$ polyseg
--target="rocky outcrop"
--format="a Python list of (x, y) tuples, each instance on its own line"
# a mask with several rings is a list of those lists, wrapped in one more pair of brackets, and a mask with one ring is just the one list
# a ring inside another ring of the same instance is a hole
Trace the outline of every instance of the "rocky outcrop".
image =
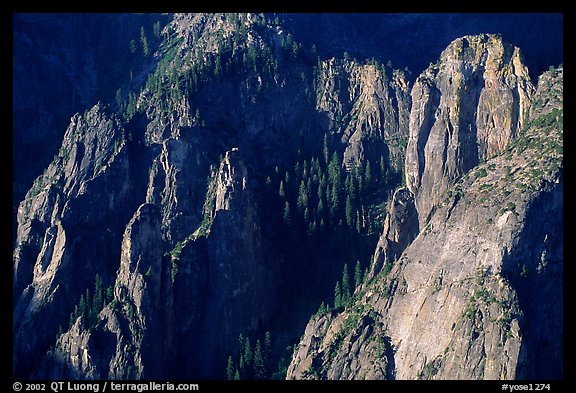
[(129, 161), (130, 154), (125, 129), (118, 119), (105, 113), (98, 104), (82, 116), (77, 115), (72, 118), (59, 154), (41, 176), (35, 180), (34, 185), (20, 204), (18, 212), (18, 229), (14, 259), (14, 348), (23, 348), (14, 356), (14, 367), (16, 373), (29, 371), (30, 363), (43, 352), (47, 350), (60, 325), (64, 325), (75, 304), (87, 287), (93, 286), (95, 274), (100, 273), (107, 281), (112, 279), (111, 272), (103, 268), (114, 266), (119, 257), (119, 249), (107, 245), (120, 242), (122, 230), (128, 219), (127, 212), (134, 203), (131, 193), (134, 180), (131, 176)]
[(360, 64), (354, 61), (333, 59), (322, 62), (319, 70), (316, 106), (321, 113), (326, 113), (330, 127), (337, 133), (344, 148), (343, 159), (346, 167), (358, 166), (367, 159), (378, 160), (384, 155), (388, 164), (398, 171), (402, 163), (408, 129), (410, 101), (410, 84), (405, 74), (398, 70), (393, 70), (377, 63), (367, 64)]
[[(213, 218), (207, 240), (208, 256), (208, 294), (201, 332), (202, 341), (200, 345), (201, 360), (206, 365), (225, 364), (224, 353), (236, 345), (239, 333), (254, 331), (267, 325), (276, 300), (274, 290), (276, 285), (275, 272), (277, 268), (267, 249), (269, 248), (262, 238), (258, 214), (255, 206), (250, 184), (252, 180), (243, 161), (240, 150), (234, 149), (225, 155), (217, 174)], [(215, 331), (214, 326), (220, 327)]]
[(377, 245), (372, 264), (370, 268), (369, 279), (373, 279), (382, 269), (386, 264), (389, 267), (397, 260), (405, 249), (419, 233), (418, 221), (418, 217), (414, 202), (414, 197), (410, 191), (405, 188), (401, 188), (395, 191), (385, 218), (384, 229)]
[[(383, 232), (366, 282), (355, 290), (356, 302), (350, 307), (321, 314), (311, 324), (290, 370), (290, 376), (312, 378), (403, 378), (435, 368), (436, 374), (479, 377), (501, 372), (506, 376), (533, 375), (543, 362), (558, 362), (553, 356), (543, 359), (533, 348), (557, 345), (544, 337), (559, 333), (556, 323), (538, 324), (532, 316), (544, 313), (556, 322), (559, 310), (531, 299), (531, 282), (515, 276), (521, 261), (539, 286), (556, 297), (549, 272), (558, 270), (558, 232), (546, 229), (555, 223), (558, 205), (555, 188), (527, 181), (545, 169), (518, 161), (516, 150), (510, 152), (510, 170), (535, 189), (524, 201), (528, 188), (508, 189), (512, 204), (492, 220), (510, 231), (501, 239), (471, 218), (465, 204), (482, 205), (482, 199), (467, 192), (491, 177), (481, 171), (455, 186), (458, 177), (471, 167), (461, 161), (469, 156), (485, 159), (502, 151), (523, 125), (531, 90), (518, 54), (492, 36), (469, 37), (454, 46), (437, 68), (431, 67), (412, 90), (420, 105), (429, 109), (437, 104), (415, 94), (426, 78), (439, 91), (436, 130), (458, 148), (443, 161), (412, 111), (415, 126), (410, 125), (410, 75), (374, 61), (318, 58), (314, 48), (302, 47), (279, 21), (262, 14), (196, 14), (175, 16), (165, 28), (154, 24), (153, 37), (146, 27), (134, 44), (125, 46), (138, 66), (110, 106), (99, 104), (72, 119), (57, 155), (20, 204), (14, 254), (14, 375), (19, 378), (58, 379), (223, 378), (227, 357), (240, 354), (239, 335), (252, 340), (266, 330), (276, 328), (273, 358), (292, 341), (318, 299), (324, 297), (347, 257), (366, 265), (376, 240), (384, 202), (390, 198)], [(457, 309), (470, 299), (466, 285), (477, 261), (466, 250), (481, 255), (484, 243), (464, 238), (464, 228), (472, 228), (495, 244), (504, 244), (491, 260), (493, 270), (484, 274), (472, 301), (481, 302), (486, 287), (510, 315), (489, 307), (456, 324), (491, 343), (491, 350), (469, 344), (462, 335), (436, 341), (450, 344), (445, 358), (438, 358), (437, 343), (426, 346), (428, 330), (448, 322), (416, 315), (406, 302), (432, 308), (440, 293)], [(408, 178), (408, 187), (392, 192), (399, 183), (409, 126), (420, 143), (413, 152), (414, 179)], [(541, 232), (522, 229), (529, 226), (532, 205), (552, 210)], [(422, 252), (419, 247), (431, 250), (422, 261), (438, 273), (431, 282), (413, 263)], [(485, 355), (496, 356), (500, 343), (508, 355), (489, 367), (474, 363)], [(461, 360), (465, 348), (471, 349), (465, 372), (450, 369), (452, 353)], [(476, 154), (468, 148), (466, 126), (478, 128)], [(529, 120), (548, 124), (549, 100)], [(424, 195), (438, 178), (442, 182), (428, 206)], [(349, 173), (327, 164), (334, 151)], [(337, 220), (318, 214), (338, 205)], [(539, 246), (521, 251), (520, 238)], [(503, 167), (495, 161), (487, 161), (486, 172)], [(284, 221), (281, 212), (289, 206), (292, 218)], [(415, 344), (420, 338), (410, 324), (422, 331), (422, 348)], [(450, 170), (436, 173), (433, 161)], [(452, 254), (449, 242), (463, 246)], [(435, 209), (442, 219), (422, 212)], [(539, 264), (522, 262), (538, 255)], [(474, 213), (490, 218), (494, 210)], [(147, 34), (150, 39), (149, 53), (144, 55)], [(455, 128), (445, 135), (441, 124)], [(348, 243), (358, 247), (348, 255)], [(351, 198), (341, 198), (344, 187)], [(536, 332), (526, 340), (524, 331)], [(437, 292), (427, 290), (433, 281)]]
[[(562, 337), (562, 244), (563, 202), (562, 141), (563, 135), (562, 70), (554, 70), (541, 77), (530, 114), (525, 123), (526, 127), (504, 151), (468, 173), (443, 195), (435, 213), (389, 271), (383, 270), (357, 294), (355, 301), (343, 311), (312, 317), (293, 356), (287, 378), (324, 378), (359, 379), (368, 374), (367, 368), (380, 364), (383, 370), (393, 363), (393, 372), (372, 374), (375, 378), (398, 379), (487, 379), (560, 378), (563, 374), (562, 343), (549, 337)], [(390, 357), (382, 357), (381, 352), (371, 351), (375, 343), (386, 338)], [(372, 317), (373, 334), (365, 335), (359, 322)], [(356, 353), (369, 356), (360, 363), (360, 355), (349, 358), (350, 349), (361, 347)], [(539, 351), (543, 346), (551, 350)]]
[(410, 135), (406, 152), (406, 180), (408, 189), (414, 194), (421, 228), (423, 227), (441, 196), (459, 177), (475, 166), (503, 150), (525, 125), (534, 88), (530, 80), (527, 68), (523, 65), (519, 49), (503, 42), (501, 37), (493, 35), (465, 36), (454, 41), (442, 53), (438, 62), (432, 65), (419, 76), (412, 90), (412, 107), (410, 117)]
[(46, 369), (40, 371), (40, 375), (63, 376), (75, 379), (81, 378), (100, 379), (126, 379), (157, 378), (165, 374), (167, 348), (172, 336), (171, 331), (173, 327), (170, 316), (171, 295), (169, 265), (163, 262), (160, 229), (161, 219), (159, 207), (149, 204), (140, 206), (128, 224), (123, 238), (121, 260), (114, 287), (114, 299), (99, 314), (96, 326), (88, 326), (86, 319), (82, 315), (77, 319), (71, 329), (59, 338), (55, 350), (49, 354), (44, 362)]

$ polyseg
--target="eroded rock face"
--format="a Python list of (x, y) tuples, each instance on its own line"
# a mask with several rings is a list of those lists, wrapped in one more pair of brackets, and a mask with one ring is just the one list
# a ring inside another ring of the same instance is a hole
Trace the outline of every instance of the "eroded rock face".
[(405, 74), (398, 70), (393, 70), (383, 65), (371, 64), (361, 65), (354, 61), (345, 61), (330, 59), (321, 64), (316, 102), (316, 106), (319, 111), (326, 114), (331, 125), (338, 130), (340, 139), (344, 149), (344, 163), (349, 168), (353, 165), (358, 166), (367, 159), (376, 159), (383, 155), (395, 170), (399, 170), (404, 153), (403, 143), (408, 133), (410, 106), (410, 84)]
[[(500, 199), (496, 186), (490, 193), (506, 210), (468, 210), (485, 202), (473, 192), (489, 189), (491, 177), (471, 177), (444, 200), (443, 192), (476, 163), (502, 151), (524, 122), (531, 89), (518, 54), (493, 36), (469, 37), (452, 45), (437, 68), (430, 67), (411, 91), (422, 110), (410, 117), (410, 85), (405, 73), (375, 63), (330, 59), (318, 62), (316, 72), (300, 46), (286, 47), (288, 32), (276, 23), (266, 22), (262, 15), (199, 14), (176, 16), (157, 37), (159, 48), (142, 67), (143, 76), (158, 62), (160, 70), (131, 102), (135, 115), (112, 116), (100, 105), (72, 118), (59, 153), (20, 204), (14, 258), (14, 374), (25, 378), (117, 379), (222, 378), (227, 356), (238, 348), (238, 334), (254, 334), (270, 327), (278, 307), (277, 285), (288, 268), (262, 231), (262, 189), (266, 170), (293, 164), (296, 156), (318, 155), (324, 134), (330, 136), (330, 150), (342, 155), (347, 169), (369, 160), (384, 158), (386, 171), (401, 172), (409, 123), (416, 143), (407, 172), (416, 176), (394, 194), (369, 276), (373, 280), (355, 291), (359, 299), (350, 310), (337, 310), (312, 320), (288, 372), (293, 378), (467, 378), (531, 376), (559, 358), (538, 356), (538, 346), (549, 346), (555, 354), (562, 350), (546, 336), (562, 334), (556, 323), (561, 309), (536, 301), (530, 289), (535, 284), (553, 298), (559, 298), (553, 275), (561, 271), (557, 219), (561, 205), (556, 188), (535, 184), (531, 195), (508, 187), (513, 209)], [(113, 294), (92, 321), (82, 316), (67, 325), (71, 312), (98, 272)], [(527, 167), (514, 155), (511, 162), (489, 161), (501, 174), (508, 170), (527, 184), (532, 170), (545, 170), (539, 166)], [(533, 120), (546, 115), (550, 99), (537, 110), (531, 110)], [(451, 320), (453, 329), (464, 334), (438, 338)], [(540, 210), (549, 213), (546, 223), (530, 217)], [(538, 325), (533, 317), (544, 313), (553, 322)], [(529, 281), (518, 275), (519, 263), (527, 265)], [(479, 312), (464, 313), (463, 306), (473, 302)], [(471, 126), (476, 127), (476, 150), (471, 148)], [(447, 146), (455, 151), (443, 157), (436, 152)], [(54, 341), (59, 325), (71, 327)], [(429, 125), (442, 145), (423, 131)], [(539, 231), (526, 230), (531, 222), (541, 223)], [(517, 245), (526, 243), (539, 245), (530, 251)], [(543, 80), (557, 86), (558, 75)], [(424, 215), (435, 208), (439, 218)], [(550, 166), (558, 160), (546, 152)], [(485, 241), (468, 235), (476, 230)], [(481, 221), (492, 216), (492, 228)], [(480, 263), (469, 255), (484, 255)], [(378, 195), (375, 206), (387, 197)], [(465, 160), (478, 157), (473, 165)]]
[(378, 242), (368, 278), (373, 279), (380, 272), (385, 265), (391, 266), (398, 258), (419, 232), (418, 223), (418, 217), (414, 202), (414, 197), (408, 189), (404, 188), (396, 190), (390, 203), (389, 211), (386, 215), (383, 232)]
[[(466, 174), (443, 196), (430, 220), (405, 250), (389, 272), (383, 271), (356, 293), (356, 300), (347, 308), (311, 318), (292, 360), (287, 378), (363, 378), (357, 371), (378, 363), (384, 368), (393, 363), (393, 373), (372, 374), (375, 378), (398, 379), (492, 379), (561, 378), (563, 371), (561, 342), (549, 338), (562, 336), (562, 243), (563, 203), (562, 138), (563, 134), (562, 69), (546, 73), (541, 77), (525, 130), (500, 154)], [(391, 356), (383, 358), (380, 351), (370, 352), (371, 345), (384, 338)], [(357, 366), (361, 356), (347, 358), (350, 348), (363, 347), (362, 355), (370, 354)], [(371, 318), (374, 331), (365, 336), (360, 321)], [(551, 350), (539, 351), (543, 346)]]
[(526, 123), (534, 88), (530, 80), (527, 68), (523, 65), (519, 49), (504, 43), (500, 37), (493, 35), (464, 36), (454, 41), (442, 53), (438, 62), (432, 65), (419, 76), (412, 90), (412, 107), (410, 117), (410, 133), (406, 155), (406, 181), (409, 190), (414, 194), (421, 227), (425, 225), (430, 213), (448, 187), (459, 177), (475, 166), (503, 150), (518, 133)]
[(119, 250), (106, 245), (119, 242), (118, 235), (127, 221), (126, 213), (134, 203), (130, 194), (133, 181), (130, 176), (129, 153), (124, 128), (117, 118), (106, 113), (97, 105), (82, 116), (77, 115), (72, 118), (59, 154), (39, 178), (20, 204), (18, 214), (18, 229), (14, 259), (14, 346), (23, 349), (16, 352), (14, 359), (14, 368), (16, 373), (31, 371), (29, 367), (34, 358), (47, 350), (60, 325), (67, 319), (74, 305), (86, 288), (93, 285), (95, 275), (102, 271), (101, 265), (110, 266), (113, 260), (119, 258)]
[(114, 300), (99, 313), (97, 325), (93, 327), (87, 326), (84, 318), (80, 316), (69, 331), (63, 334), (58, 340), (56, 348), (45, 361), (49, 366), (39, 372), (55, 376), (66, 375), (72, 378), (108, 379), (124, 379), (157, 378), (165, 374), (167, 355), (173, 326), (170, 322), (171, 289), (166, 285), (169, 278), (169, 272), (163, 261), (161, 243), (161, 219), (160, 210), (156, 205), (142, 204), (128, 224), (124, 234), (121, 260), (114, 288)]
[[(239, 334), (243, 331), (254, 331), (260, 327), (265, 326), (276, 302), (274, 289), (276, 281), (274, 273), (276, 267), (262, 238), (259, 219), (254, 203), (250, 184), (251, 178), (242, 159), (241, 151), (234, 149), (226, 154), (219, 168), (216, 180), (214, 215), (207, 241), (209, 258), (208, 277), (209, 294), (207, 298), (203, 324), (201, 349), (202, 361), (208, 360), (205, 364), (225, 364), (224, 357), (218, 362), (210, 361), (235, 345)], [(217, 331), (213, 326), (219, 326)]]

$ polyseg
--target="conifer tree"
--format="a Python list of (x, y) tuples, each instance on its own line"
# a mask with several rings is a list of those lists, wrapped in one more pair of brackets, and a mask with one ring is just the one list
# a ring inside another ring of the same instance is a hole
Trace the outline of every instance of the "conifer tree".
[(148, 40), (147, 39), (144, 27), (142, 25), (140, 32), (140, 39), (142, 46), (144, 56), (148, 56), (149, 54)]
[(338, 281), (335, 286), (334, 295), (334, 308), (338, 308), (341, 307), (342, 303), (342, 296), (341, 291), (340, 282)]
[(272, 335), (270, 331), (266, 331), (264, 341), (264, 349), (263, 353), (264, 357), (264, 363), (267, 369), (270, 369), (271, 363), (270, 365), (272, 353)]
[(347, 263), (345, 263), (344, 266), (342, 276), (341, 301), (342, 305), (343, 306), (347, 306), (349, 303), (351, 299), (351, 292), (349, 276)]
[(254, 379), (261, 380), (266, 378), (266, 369), (264, 364), (264, 360), (260, 340), (258, 339), (255, 346), (254, 353)]
[(284, 222), (285, 220), (286, 225), (291, 226), (292, 224), (292, 217), (290, 209), (290, 206), (288, 201), (286, 201), (285, 204), (283, 216)]
[(362, 281), (362, 273), (360, 261), (358, 260), (355, 266), (354, 275), (355, 284), (355, 288), (359, 287), (361, 285)]
[(228, 358), (226, 371), (227, 375), (227, 380), (233, 380), (234, 378), (235, 371), (232, 356), (229, 356)]
[(347, 225), (350, 227), (352, 227), (353, 223), (353, 218), (352, 203), (350, 195), (348, 195), (346, 199), (345, 212)]

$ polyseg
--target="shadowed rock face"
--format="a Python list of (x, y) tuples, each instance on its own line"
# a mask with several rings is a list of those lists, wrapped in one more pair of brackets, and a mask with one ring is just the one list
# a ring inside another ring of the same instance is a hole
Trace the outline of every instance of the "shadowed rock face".
[(412, 108), (410, 118), (410, 134), (406, 155), (406, 181), (409, 190), (414, 194), (421, 228), (425, 225), (429, 215), (440, 197), (457, 178), (475, 166), (503, 150), (525, 124), (534, 88), (530, 80), (527, 68), (522, 63), (519, 49), (504, 43), (500, 37), (492, 35), (466, 36), (456, 40), (443, 51), (437, 64), (431, 66), (419, 76), (412, 90)]
[[(559, 345), (561, 309), (540, 300), (532, 289), (536, 285), (548, 297), (557, 299), (562, 268), (561, 233), (557, 225), (562, 208), (561, 139), (555, 132), (561, 115), (561, 71), (544, 74), (535, 95), (517, 49), (490, 35), (463, 37), (448, 47), (437, 65), (429, 67), (412, 86), (410, 74), (373, 61), (317, 58), (316, 52), (300, 46), (282, 24), (254, 14), (177, 14), (154, 35), (148, 57), (140, 53), (143, 39), (136, 43), (141, 62), (114, 106), (99, 104), (71, 118), (58, 153), (19, 205), (13, 262), (14, 334), (14, 375), (23, 378), (119, 379), (222, 378), (228, 355), (239, 353), (238, 335), (253, 338), (267, 329), (275, 329), (275, 346), (285, 348), (308, 319), (308, 310), (297, 324), (279, 310), (316, 307), (316, 295), (292, 292), (293, 279), (327, 289), (339, 266), (322, 251), (333, 245), (344, 253), (347, 246), (340, 229), (325, 232), (304, 278), (301, 268), (309, 262), (286, 241), (305, 238), (274, 214), (279, 193), (270, 194), (270, 177), (281, 176), (288, 184), (283, 172), (298, 162), (322, 157), (323, 137), (349, 177), (358, 167), (356, 188), (370, 175), (366, 162), (372, 162), (372, 174), (384, 177), (364, 198), (358, 220), (371, 229), (386, 204), (384, 228), (365, 282), (356, 289), (354, 305), (312, 318), (288, 371), (291, 378), (501, 378), (549, 376), (546, 363), (562, 370), (561, 356), (539, 356), (539, 346), (561, 353)], [(94, 303), (89, 314), (77, 312), (99, 274), (107, 300)], [(368, 259), (377, 238), (370, 231), (370, 249), (361, 251)], [(405, 169), (407, 186), (393, 190)], [(551, 322), (540, 323), (540, 314)], [(544, 222), (537, 212), (548, 214)]]
[[(155, 54), (144, 59), (135, 76), (151, 72), (150, 80), (132, 100), (133, 114), (101, 104), (71, 118), (59, 151), (20, 204), (14, 254), (14, 375), (38, 377), (64, 375), (91, 378), (126, 378), (171, 375), (190, 378), (189, 369), (199, 376), (220, 378), (225, 356), (236, 348), (239, 333), (253, 333), (269, 325), (276, 302), (280, 258), (261, 236), (262, 182), (260, 171), (292, 164), (297, 154), (318, 154), (325, 134), (330, 136), (331, 146), (349, 165), (382, 156), (391, 173), (398, 172), (404, 153), (397, 140), (406, 137), (409, 111), (409, 83), (402, 71), (350, 60), (321, 60), (316, 81), (311, 60), (283, 47), (289, 32), (274, 24), (261, 25), (258, 15), (176, 14), (154, 42)], [(106, 304), (95, 328), (81, 318), (69, 319), (85, 290), (93, 287), (96, 274), (115, 292), (115, 308)], [(157, 355), (166, 365), (157, 368), (148, 364), (146, 341), (157, 332), (166, 336), (159, 342), (166, 347)], [(213, 69), (197, 69), (206, 58), (223, 52), (231, 57), (217, 76)], [(128, 251), (161, 264), (143, 271), (126, 262)], [(134, 249), (149, 240), (137, 228), (153, 228), (157, 250)], [(138, 307), (149, 296), (166, 304), (161, 316), (154, 305)], [(267, 66), (255, 67), (249, 57), (255, 53)], [(174, 84), (174, 79), (189, 80), (194, 72), (185, 89)], [(85, 349), (90, 358), (82, 363), (77, 361)], [(233, 42), (239, 30), (246, 36)], [(54, 338), (60, 330), (64, 332), (56, 343)], [(42, 367), (37, 366), (48, 351)], [(154, 75), (154, 66), (163, 67)], [(158, 326), (164, 320), (167, 327)]]
[[(562, 337), (563, 203), (562, 146), (563, 134), (562, 69), (542, 74), (531, 106), (525, 107), (525, 128), (496, 155), (458, 179), (437, 201), (435, 211), (398, 258), (390, 258), (392, 269), (383, 270), (356, 292), (356, 300), (344, 310), (338, 309), (312, 318), (293, 356), (287, 375), (288, 379), (362, 379), (367, 377), (382, 379), (490, 379), (561, 378), (563, 374), (562, 343), (549, 337)], [(387, 216), (388, 227), (380, 241), (374, 262), (377, 273), (394, 239), (391, 223), (401, 222), (395, 203)], [(395, 194), (395, 202), (410, 201), (409, 192), (405, 190)], [(367, 333), (362, 322), (368, 319), (373, 330)], [(392, 363), (393, 372), (383, 372)]]

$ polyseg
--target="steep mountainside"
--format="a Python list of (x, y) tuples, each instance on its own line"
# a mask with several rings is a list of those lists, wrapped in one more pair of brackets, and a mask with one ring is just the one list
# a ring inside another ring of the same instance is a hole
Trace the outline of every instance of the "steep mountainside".
[[(16, 375), (55, 376), (54, 370), (73, 376), (126, 378), (172, 376), (188, 377), (191, 368), (198, 376), (220, 378), (227, 356), (240, 350), (237, 337), (261, 334), (288, 316), (299, 315), (277, 331), (279, 344), (297, 337), (298, 328), (326, 294), (347, 258), (367, 258), (377, 237), (380, 205), (386, 195), (375, 195), (377, 187), (394, 188), (404, 155), (398, 140), (406, 140), (408, 131), (409, 85), (402, 73), (376, 63), (362, 64), (348, 60), (319, 60), (302, 48), (283, 28), (256, 14), (175, 15), (161, 34), (165, 39), (154, 56), (158, 63), (139, 93), (129, 93), (115, 110), (101, 103), (72, 118), (57, 157), (37, 180), (19, 206), (17, 239), (14, 254), (14, 365)], [(163, 332), (159, 321), (170, 321), (155, 359), (165, 359), (159, 369), (143, 349), (147, 335)], [(296, 278), (306, 274), (312, 280), (321, 270), (331, 278), (308, 293)], [(338, 254), (333, 244), (346, 245), (340, 239), (350, 237), (358, 246), (348, 255)], [(296, 286), (302, 290), (295, 303), (278, 306)], [(138, 299), (146, 294), (165, 306), (160, 311), (156, 302), (140, 307)], [(301, 257), (305, 250), (331, 255), (320, 263), (312, 264), (317, 254)], [(78, 364), (78, 347), (92, 360)], [(150, 237), (159, 247), (132, 247), (136, 244), (144, 244)], [(341, 164), (344, 157), (354, 170), (348, 174)], [(299, 241), (304, 247), (298, 251), (289, 245)], [(44, 367), (36, 367), (45, 352)], [(374, 171), (365, 167), (371, 161)], [(326, 244), (316, 248), (319, 239)]]
[(154, 59), (142, 52), (142, 28), (146, 38), (149, 52), (153, 52), (159, 42), (155, 34), (167, 21), (167, 16), (156, 14), (77, 14), (71, 13), (49, 14), (22, 14), (13, 15), (13, 142), (13, 200), (14, 212), (33, 182), (49, 164), (59, 148), (68, 123), (73, 115), (93, 106), (98, 100), (112, 102), (119, 89), (124, 91), (143, 82)]
[[(562, 153), (563, 149), (563, 70), (558, 68), (541, 76), (522, 130), (494, 156), (466, 173), (439, 198), (434, 212), (403, 253), (389, 252), (383, 263), (378, 249), (374, 258), (380, 272), (356, 290), (353, 299), (343, 307), (318, 314), (311, 319), (292, 359), (287, 378), (352, 379), (555, 379), (563, 376), (562, 343), (550, 337), (562, 337), (563, 205)], [(410, 191), (404, 190), (393, 199), (404, 209), (394, 206), (387, 218), (387, 222), (413, 229), (415, 224), (410, 224)], [(483, 40), (495, 37), (467, 37), (452, 44), (457, 47), (464, 40)], [(384, 232), (382, 243), (389, 244), (395, 238)], [(420, 106), (413, 106), (412, 118), (420, 112)], [(499, 89), (501, 95), (508, 95), (507, 89)], [(482, 49), (478, 48), (475, 54), (482, 55)], [(400, 240), (392, 245), (408, 243)]]
[[(556, 378), (562, 376), (562, 301), (562, 265), (562, 92), (563, 68), (549, 70), (534, 87), (520, 51), (495, 34), (458, 37), (418, 78), (381, 62), (383, 50), (365, 61), (350, 55), (327, 56), (337, 45), (319, 38), (317, 47), (293, 28), (311, 16), (218, 13), (134, 16), (71, 16), (73, 21), (91, 20), (73, 45), (37, 52), (54, 60), (54, 72), (68, 58), (73, 89), (82, 89), (81, 107), (64, 105), (51, 113), (57, 119), (70, 109), (81, 111), (72, 116), (55, 155), (18, 203), (13, 258), (13, 375), (19, 379), (96, 379), (439, 378)], [(43, 46), (34, 40), (34, 16), (21, 16), (15, 36), (15, 134), (32, 130), (21, 124), (27, 110), (20, 88), (25, 72), (22, 49)], [(85, 68), (74, 70), (75, 59), (94, 36), (102, 19), (111, 22), (106, 38), (124, 30), (117, 47), (108, 39), (99, 50), (117, 54), (117, 68), (87, 54)], [(31, 168), (18, 184), (38, 174)], [(38, 98), (39, 106), (50, 112), (45, 98)], [(360, 53), (372, 53), (369, 41)], [(15, 137), (14, 151), (23, 148)], [(548, 346), (547, 355), (535, 349)], [(63, 21), (63, 32), (73, 28)]]

